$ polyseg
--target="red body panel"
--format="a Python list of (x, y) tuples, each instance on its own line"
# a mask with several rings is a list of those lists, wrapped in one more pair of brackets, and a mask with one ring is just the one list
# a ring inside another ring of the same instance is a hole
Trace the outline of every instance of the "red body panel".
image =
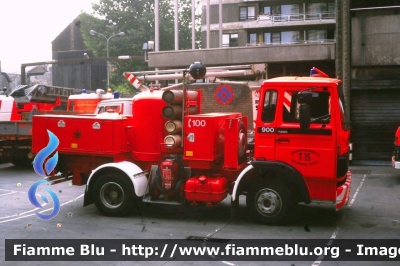
[(194, 177), (189, 179), (186, 183), (185, 189), (186, 197), (189, 201), (196, 202), (203, 202), (216, 203), (220, 202), (227, 196), (228, 192), (227, 179), (223, 177), (209, 177), (202, 176), (198, 177)]
[(132, 116), (133, 118), (131, 122), (131, 129), (130, 140), (132, 144), (131, 149), (134, 160), (143, 161), (149, 161), (158, 162), (161, 158), (161, 150), (164, 142), (165, 132), (164, 126), (167, 120), (162, 117), (162, 109), (166, 104), (161, 99), (162, 95), (162, 91), (156, 90), (151, 90), (149, 91), (143, 92), (133, 98)]
[(99, 154), (99, 147), (101, 147), (101, 152), (102, 156), (114, 156), (121, 153), (125, 153), (129, 151), (128, 147), (127, 134), (128, 119), (120, 116), (108, 117), (88, 117), (52, 115), (44, 116), (33, 116), (33, 141), (32, 150), (35, 154), (47, 145), (47, 139), (42, 137), (47, 135), (46, 131), (49, 130), (55, 134), (61, 140), (57, 150), (62, 153), (77, 154)]
[(395, 140), (394, 142), (395, 146), (400, 146), (400, 127), (398, 127), (395, 134)]
[[(230, 133), (225, 131), (225, 127), (226, 119), (237, 119), (241, 117), (241, 113), (210, 113), (208, 114), (202, 114), (185, 116), (184, 125), (184, 130), (186, 138), (184, 140), (184, 159), (188, 164), (190, 166), (196, 166), (196, 168), (203, 168), (207, 169), (210, 168), (210, 163), (217, 161), (221, 161), (224, 155), (225, 136)], [(237, 138), (237, 130), (233, 133)]]

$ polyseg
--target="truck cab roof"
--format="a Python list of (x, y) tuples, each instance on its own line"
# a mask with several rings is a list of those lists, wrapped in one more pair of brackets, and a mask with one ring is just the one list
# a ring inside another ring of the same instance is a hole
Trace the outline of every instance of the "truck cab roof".
[(333, 78), (317, 77), (310, 77), (292, 76), (286, 76), (282, 77), (272, 78), (264, 81), (263, 84), (268, 83), (291, 83), (295, 82), (297, 83), (301, 82), (308, 83), (317, 83), (315, 82), (322, 83), (337, 83), (335, 84), (342, 82), (338, 79)]

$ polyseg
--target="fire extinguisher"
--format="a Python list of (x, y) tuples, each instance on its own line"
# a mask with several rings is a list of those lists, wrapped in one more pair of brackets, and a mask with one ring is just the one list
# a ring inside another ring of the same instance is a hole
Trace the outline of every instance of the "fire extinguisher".
[(176, 159), (172, 157), (164, 157), (160, 162), (158, 166), (158, 170), (157, 171), (158, 173), (156, 178), (158, 179), (156, 182), (158, 189), (163, 192), (167, 192), (171, 191), (176, 188), (175, 187), (177, 183), (180, 178), (180, 166)]

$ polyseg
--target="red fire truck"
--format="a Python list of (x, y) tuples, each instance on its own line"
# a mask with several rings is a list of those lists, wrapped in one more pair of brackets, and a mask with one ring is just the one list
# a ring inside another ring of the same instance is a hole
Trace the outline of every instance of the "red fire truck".
[(105, 94), (103, 90), (98, 90), (97, 93), (77, 93), (74, 89), (70, 88), (59, 87), (43, 85), (35, 85), (31, 86), (25, 85), (20, 85), (13, 90), (8, 96), (5, 91), (0, 91), (0, 163), (10, 162), (17, 166), (27, 166), (31, 165), (34, 155), (31, 151), (31, 133), (32, 115), (48, 113), (61, 113), (67, 111), (73, 112), (75, 114), (82, 113), (94, 113), (97, 105), (101, 100), (115, 98), (111, 93)]
[(392, 158), (392, 166), (396, 169), (400, 169), (400, 127), (399, 127), (396, 132), (395, 135), (395, 139), (394, 143), (395, 147)]
[[(55, 183), (71, 179), (74, 185), (86, 185), (84, 206), (94, 203), (100, 212), (111, 216), (124, 215), (133, 210), (134, 200), (157, 204), (217, 204), (231, 194), (232, 214), (238, 209), (240, 195), (245, 195), (249, 213), (257, 221), (270, 224), (275, 224), (289, 219), (297, 203), (326, 202), (340, 210), (349, 200), (351, 175), (348, 170), (349, 136), (340, 94), (340, 81), (336, 79), (311, 77), (284, 77), (267, 80), (261, 85), (257, 116), (255, 120), (255, 140), (253, 153), (247, 153), (247, 118), (240, 113), (202, 113), (202, 91), (188, 90), (183, 82), (182, 88), (145, 89), (138, 78), (126, 72), (127, 78), (143, 91), (130, 99), (118, 99), (102, 101), (98, 107), (98, 116), (37, 115), (33, 117), (33, 152), (37, 153), (49, 143), (45, 137), (49, 131), (59, 138), (57, 173), (62, 174), (48, 178)], [(181, 74), (183, 78), (202, 79), (208, 74), (203, 64), (196, 62)]]

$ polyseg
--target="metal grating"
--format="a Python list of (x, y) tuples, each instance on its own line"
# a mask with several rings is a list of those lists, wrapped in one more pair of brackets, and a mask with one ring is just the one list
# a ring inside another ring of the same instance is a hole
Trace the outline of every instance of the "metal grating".
[(189, 236), (185, 238), (185, 240), (196, 241), (206, 242), (217, 243), (227, 243), (231, 240), (230, 239), (226, 239), (212, 238), (196, 236)]

